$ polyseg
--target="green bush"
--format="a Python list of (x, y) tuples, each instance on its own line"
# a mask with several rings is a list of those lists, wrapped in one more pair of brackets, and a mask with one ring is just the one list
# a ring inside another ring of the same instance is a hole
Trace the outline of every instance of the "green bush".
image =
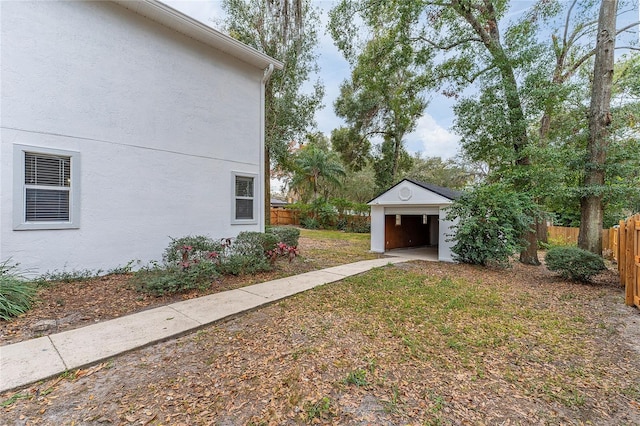
[(272, 234), (276, 236), (277, 242), (282, 242), (290, 246), (297, 246), (299, 241), (300, 231), (299, 229), (294, 227), (278, 226), (271, 227), (267, 227), (265, 232)]
[(367, 217), (363, 216), (351, 216), (347, 221), (347, 223), (344, 229), (346, 232), (359, 233), (370, 233), (371, 227), (370, 223)]
[(16, 273), (16, 265), (11, 265), (6, 261), (0, 264), (0, 319), (7, 321), (14, 317), (24, 313), (30, 309), (34, 301), (37, 289), (33, 283), (28, 282)]
[(273, 249), (278, 242), (277, 236), (271, 233), (251, 232), (246, 231), (238, 234), (232, 245), (232, 253), (236, 255), (241, 255), (259, 258), (264, 256), (267, 251)]
[(192, 261), (187, 266), (173, 265), (169, 266), (156, 264), (142, 268), (134, 274), (132, 281), (138, 291), (158, 296), (188, 291), (196, 289), (201, 290), (207, 289), (215, 279), (219, 276), (218, 267), (213, 261)]
[(271, 265), (265, 255), (260, 256), (236, 254), (232, 254), (222, 260), (219, 266), (219, 270), (222, 274), (229, 275), (235, 275), (254, 274), (260, 272), (271, 270)]
[[(138, 290), (155, 295), (161, 295), (187, 291), (195, 289), (204, 290), (221, 274), (239, 275), (244, 274), (252, 274), (271, 269), (271, 263), (266, 253), (276, 248), (279, 238), (276, 231), (267, 233), (253, 232), (241, 232), (234, 240), (226, 239), (215, 241), (205, 236), (189, 236), (177, 239), (173, 239), (163, 254), (163, 264), (155, 263), (136, 272), (133, 278), (133, 282)], [(295, 234), (296, 241), (300, 231), (296, 229), (287, 233), (289, 239)]]
[(588, 282), (594, 276), (606, 269), (604, 261), (601, 257), (588, 251), (575, 247), (553, 247), (546, 253), (545, 262), (548, 269), (555, 272), (559, 272), (562, 277), (571, 279), (582, 282)]
[(211, 252), (221, 253), (224, 249), (226, 244), (224, 240), (216, 241), (207, 236), (199, 235), (194, 236), (187, 236), (177, 239), (171, 238), (171, 242), (164, 252), (163, 257), (163, 261), (167, 264), (172, 264), (174, 265), (183, 260), (184, 248), (189, 246), (190, 248), (188, 256), (191, 259), (206, 259)]
[(322, 199), (319, 198), (311, 203), (312, 212), (319, 225), (320, 229), (333, 229), (335, 226), (338, 218), (338, 214), (333, 206)]
[(489, 266), (507, 267), (511, 256), (525, 247), (526, 242), (521, 238), (532, 224), (536, 208), (531, 199), (524, 194), (514, 192), (504, 185), (498, 184), (479, 186), (465, 193), (448, 209), (447, 220), (457, 221), (452, 227), (455, 232), (452, 239), (455, 243), (452, 249), (455, 260), (465, 263)]
[(315, 218), (311, 217), (304, 217), (300, 219), (300, 224), (303, 228), (308, 229), (317, 229), (320, 227), (319, 223)]

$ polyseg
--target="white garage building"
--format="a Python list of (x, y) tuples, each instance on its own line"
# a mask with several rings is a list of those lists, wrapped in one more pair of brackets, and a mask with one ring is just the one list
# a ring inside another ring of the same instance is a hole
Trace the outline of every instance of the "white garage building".
[(447, 214), (446, 209), (460, 196), (460, 192), (431, 184), (408, 179), (404, 179), (368, 203), (371, 207), (371, 252), (383, 253), (393, 249), (415, 247), (430, 247), (437, 251), (437, 257), (439, 261), (453, 261), (451, 249), (453, 242), (447, 240), (453, 232), (450, 228), (455, 222), (445, 220)]

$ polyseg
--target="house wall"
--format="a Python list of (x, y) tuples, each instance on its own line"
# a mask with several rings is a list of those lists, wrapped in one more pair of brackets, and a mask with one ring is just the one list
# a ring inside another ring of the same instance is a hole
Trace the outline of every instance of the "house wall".
[[(252, 224), (231, 224), (232, 171), (256, 175), (255, 201), (262, 210), (261, 155), (261, 70), (135, 14), (113, 2), (4, 2), (0, 2), (1, 29), (0, 238), (0, 261), (9, 258), (33, 274), (66, 269), (110, 269), (136, 259), (146, 262), (160, 257), (171, 238), (204, 233), (215, 238), (234, 236), (242, 230), (263, 230), (263, 213)], [(80, 229), (15, 231), (13, 227), (13, 161), (14, 143), (80, 152)]]
[(385, 253), (385, 207), (380, 205), (372, 205), (370, 215), (371, 221), (370, 242), (371, 251), (377, 253)]

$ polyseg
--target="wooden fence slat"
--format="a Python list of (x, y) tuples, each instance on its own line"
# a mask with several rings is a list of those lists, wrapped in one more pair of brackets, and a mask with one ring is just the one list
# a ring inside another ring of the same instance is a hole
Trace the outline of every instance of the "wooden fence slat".
[(617, 262), (620, 282), (625, 288), (625, 304), (631, 306), (635, 305), (640, 309), (640, 214), (635, 215), (620, 221), (618, 226), (610, 229), (610, 234), (609, 245), (613, 252), (613, 257)]
[(625, 290), (625, 303), (630, 306), (633, 306), (634, 302), (633, 287), (636, 287), (631, 283), (634, 283), (634, 253), (635, 221), (631, 217), (627, 222), (626, 226), (625, 263), (625, 271), (624, 276)]
[(620, 222), (619, 231), (619, 257), (618, 268), (619, 272), (620, 282), (623, 287), (625, 286), (626, 268), (626, 240), (627, 242), (626, 234), (626, 220)]
[(640, 308), (640, 215), (635, 216), (634, 231), (633, 256), (634, 260), (633, 271), (633, 276), (631, 284), (630, 284), (633, 302), (636, 306)]

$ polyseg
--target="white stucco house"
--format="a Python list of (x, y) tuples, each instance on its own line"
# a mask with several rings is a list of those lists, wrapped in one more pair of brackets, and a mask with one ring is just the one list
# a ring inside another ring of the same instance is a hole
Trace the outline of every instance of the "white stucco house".
[(437, 256), (440, 261), (453, 261), (451, 249), (452, 242), (448, 241), (453, 233), (450, 227), (456, 223), (446, 220), (447, 213), (446, 209), (460, 196), (460, 192), (431, 184), (408, 179), (404, 179), (368, 203), (371, 207), (371, 251), (381, 253), (394, 249), (413, 247), (431, 247), (437, 250)]
[(97, 1), (0, 1), (1, 34), (0, 173), (0, 262), (9, 259), (31, 274), (75, 269), (106, 270), (135, 261), (159, 260), (171, 237), (205, 234), (215, 238), (232, 237), (243, 231), (264, 230), (263, 186), (264, 162), (264, 85), (274, 69), (281, 69), (283, 64), (155, 0)]

